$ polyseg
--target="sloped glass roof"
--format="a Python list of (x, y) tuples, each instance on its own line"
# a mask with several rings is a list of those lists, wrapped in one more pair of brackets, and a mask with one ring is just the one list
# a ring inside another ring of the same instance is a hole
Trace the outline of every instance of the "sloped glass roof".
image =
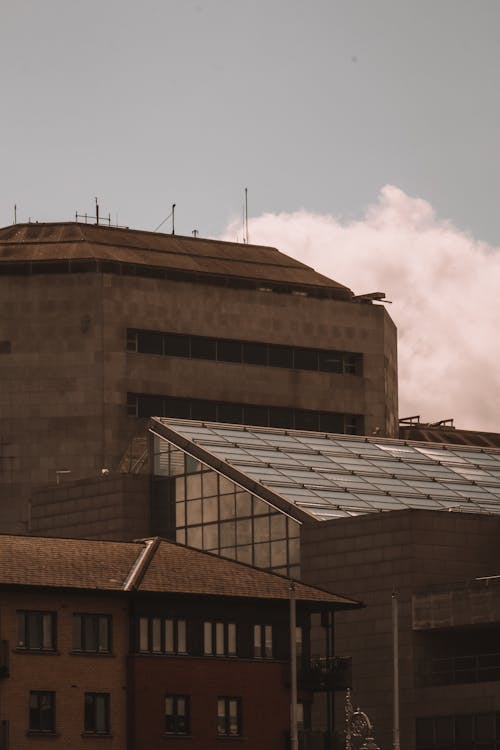
[[(316, 519), (322, 519), (407, 508), (420, 508), (450, 511), (500, 513), (500, 450), (427, 443), (420, 443), (373, 437), (361, 437), (244, 426), (155, 418), (166, 430), (164, 437), (188, 452), (200, 448), (209, 466), (211, 457), (220, 461)], [(217, 463), (217, 471), (224, 471)]]

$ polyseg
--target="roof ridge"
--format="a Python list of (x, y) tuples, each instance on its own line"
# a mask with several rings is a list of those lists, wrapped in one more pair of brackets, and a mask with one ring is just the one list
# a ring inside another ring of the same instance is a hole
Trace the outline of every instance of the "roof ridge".
[(160, 537), (156, 537), (145, 540), (144, 546), (131, 569), (123, 586), (123, 590), (127, 591), (136, 590), (139, 586), (158, 548), (161, 541)]

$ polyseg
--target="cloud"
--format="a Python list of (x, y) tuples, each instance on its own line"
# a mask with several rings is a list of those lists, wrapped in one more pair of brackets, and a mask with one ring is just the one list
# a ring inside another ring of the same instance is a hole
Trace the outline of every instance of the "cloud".
[[(249, 221), (250, 242), (272, 245), (349, 287), (356, 293), (384, 291), (394, 304), (387, 308), (398, 328), (400, 415), (420, 414), (423, 422), (453, 417), (457, 427), (500, 432), (500, 350), (498, 332), (500, 324), (500, 249), (479, 241), (437, 217), (432, 207), (427, 201), (409, 196), (395, 186), (384, 186), (375, 204), (370, 206), (361, 220), (343, 221), (333, 216), (302, 211), (276, 214), (268, 213)], [(241, 223), (234, 221), (226, 228), (225, 237), (233, 240), (241, 230)]]

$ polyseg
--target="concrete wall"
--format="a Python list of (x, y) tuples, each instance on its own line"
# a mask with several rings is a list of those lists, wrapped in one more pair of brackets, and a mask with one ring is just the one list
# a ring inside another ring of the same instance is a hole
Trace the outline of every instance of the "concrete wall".
[(143, 475), (131, 475), (123, 474), (89, 480), (84, 480), (49, 486), (34, 492), (32, 496), (29, 531), (34, 535), (73, 538), (102, 539), (121, 541), (147, 537), (151, 534), (150, 511), (150, 477)]
[(500, 696), (497, 683), (420, 689), (415, 678), (418, 658), (422, 656), (421, 645), (412, 629), (412, 593), (426, 584), (461, 580), (465, 578), (496, 573), (500, 566), (500, 519), (495, 517), (432, 511), (405, 510), (336, 520), (301, 527), (302, 580), (363, 601), (367, 605), (365, 609), (336, 615), (335, 648), (337, 655), (353, 655), (354, 702), (367, 712), (374, 723), (377, 742), (382, 747), (392, 747), (392, 647), (391, 594), (394, 589), (399, 592), (399, 605), (401, 712), (401, 746), (411, 750), (415, 747), (414, 730), (416, 716), (436, 715), (440, 710), (446, 713), (473, 713), (484, 699), (483, 710), (500, 710)]
[[(131, 438), (141, 426), (140, 421), (126, 416), (126, 392), (139, 392), (365, 414), (365, 432), (379, 431), (394, 436), (397, 424), (396, 331), (383, 307), (282, 294), (135, 277), (90, 273), (0, 277), (0, 342), (8, 342), (0, 348), (0, 531), (24, 532), (29, 518), (27, 500), (32, 488), (55, 481), (57, 471), (68, 470), (72, 479), (98, 476), (102, 468), (116, 468)], [(363, 377), (189, 360), (126, 352), (126, 328), (152, 329), (363, 352), (364, 372)]]

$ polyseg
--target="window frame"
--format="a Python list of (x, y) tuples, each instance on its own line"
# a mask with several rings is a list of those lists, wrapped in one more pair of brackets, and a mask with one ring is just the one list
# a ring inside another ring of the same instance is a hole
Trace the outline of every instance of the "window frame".
[[(191, 734), (190, 715), (190, 696), (186, 694), (180, 694), (166, 693), (164, 700), (164, 718), (165, 716), (164, 732), (166, 735), (179, 736), (188, 736)], [(180, 714), (178, 710), (179, 702), (184, 700), (184, 713)], [(167, 701), (172, 701), (172, 712), (167, 714)], [(169, 719), (170, 719), (173, 725), (169, 727)]]
[(273, 626), (269, 623), (254, 623), (253, 628), (253, 657), (257, 659), (274, 659), (274, 649)]
[[(111, 697), (109, 692), (99, 692), (85, 691), (84, 696), (83, 729), (83, 735), (102, 736), (109, 736), (111, 732), (110, 723), (110, 709)], [(104, 706), (104, 717), (105, 729), (98, 728), (98, 704), (102, 698)]]
[[(170, 616), (153, 616), (141, 615), (137, 617), (136, 626), (136, 652), (142, 654), (153, 654), (183, 656), (189, 654), (188, 625), (188, 620), (184, 617)], [(167, 649), (167, 623), (171, 623), (172, 632), (173, 650)], [(147, 648), (141, 648), (141, 642), (145, 635), (147, 639)], [(141, 623), (146, 623), (147, 633), (143, 632)], [(155, 637), (159, 639), (158, 644), (159, 648), (154, 648), (155, 642)], [(184, 648), (182, 651), (179, 647), (183, 642)]]
[[(73, 652), (85, 654), (108, 654), (112, 653), (112, 616), (107, 614), (93, 613), (75, 612), (73, 615), (73, 631), (72, 635), (73, 639)], [(86, 624), (89, 620), (92, 623), (93, 635), (95, 639), (96, 648), (91, 648), (86, 644), (87, 636), (87, 629)], [(104, 620), (107, 633), (107, 648), (100, 648), (100, 621)], [(76, 628), (76, 622), (79, 618), (79, 636), (80, 646), (78, 647), (75, 642)]]
[[(227, 657), (234, 658), (238, 656), (238, 632), (237, 623), (231, 621), (213, 620), (205, 620), (203, 623), (203, 655), (211, 657)], [(232, 650), (231, 643), (234, 642), (234, 650)]]
[[(39, 652), (52, 653), (56, 651), (57, 641), (57, 613), (53, 611), (35, 610), (16, 610), (16, 625), (17, 629), (16, 638), (16, 650), (30, 652)], [(36, 646), (33, 642), (31, 628), (36, 625), (35, 618), (40, 618), (39, 626), (40, 646)], [(49, 632), (45, 633), (45, 618), (49, 618)], [(50, 645), (44, 646), (44, 642), (49, 635)], [(22, 629), (24, 633), (24, 638), (20, 640), (19, 635)]]
[[(242, 702), (241, 697), (231, 696), (218, 696), (217, 701), (217, 737), (242, 737)], [(236, 731), (231, 731), (232, 717), (232, 704), (236, 704)]]
[[(55, 734), (56, 728), (56, 695), (55, 691), (36, 690), (31, 690), (29, 694), (28, 727), (28, 734), (42, 734), (44, 735)], [(45, 697), (49, 699), (48, 715), (50, 719), (50, 727), (43, 727), (44, 721), (42, 721), (43, 715), (43, 710), (42, 701)], [(32, 705), (32, 699), (35, 697), (37, 704), (34, 708)], [(36, 710), (37, 721), (33, 722), (33, 717)]]

